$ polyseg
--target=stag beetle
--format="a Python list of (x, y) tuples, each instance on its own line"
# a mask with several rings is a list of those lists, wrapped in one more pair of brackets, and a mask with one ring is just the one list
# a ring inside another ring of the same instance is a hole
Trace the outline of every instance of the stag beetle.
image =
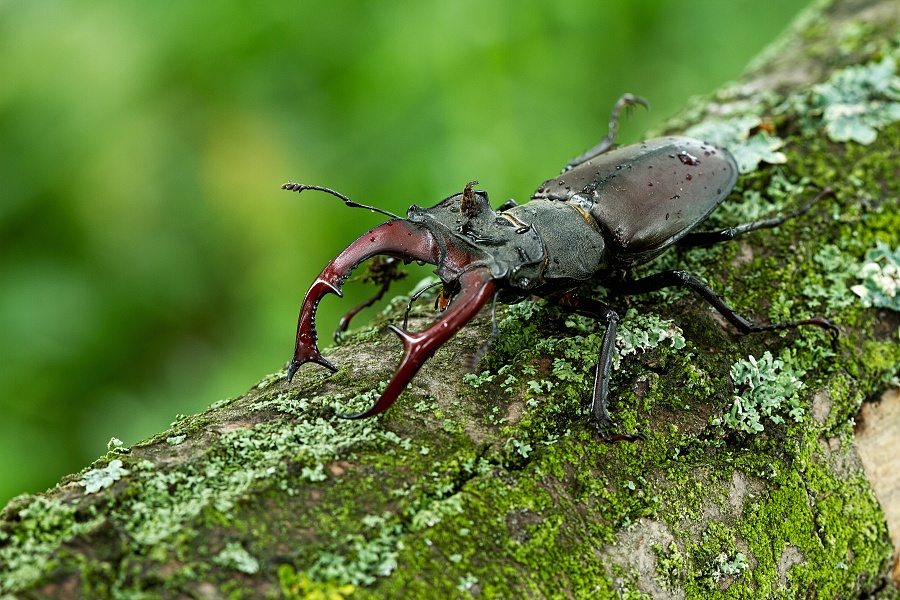
[[(289, 381), (300, 366), (312, 361), (333, 371), (337, 369), (319, 353), (314, 320), (317, 304), (328, 292), (342, 296), (341, 285), (360, 263), (377, 255), (433, 264), (443, 287), (440, 302), (443, 313), (425, 330), (414, 333), (389, 325), (404, 343), (404, 356), (385, 390), (372, 407), (359, 414), (342, 416), (353, 419), (375, 416), (392, 405), (423, 364), (435, 351), (473, 318), (489, 300), (514, 304), (532, 295), (550, 298), (568, 310), (598, 319), (606, 323), (590, 404), (590, 415), (600, 436), (607, 442), (645, 439), (641, 434), (608, 434), (614, 425), (607, 410), (608, 386), (619, 315), (604, 303), (578, 295), (577, 289), (586, 281), (646, 263), (674, 244), (689, 246), (713, 244), (761, 228), (773, 227), (808, 210), (828, 189), (792, 214), (718, 231), (693, 232), (728, 195), (736, 183), (739, 168), (728, 150), (688, 137), (662, 137), (612, 150), (621, 108), (648, 104), (643, 99), (626, 93), (613, 108), (608, 134), (598, 145), (569, 162), (560, 175), (543, 183), (526, 204), (504, 203), (495, 213), (486, 192), (474, 189), (475, 182), (431, 207), (410, 206), (405, 219), (377, 208), (361, 205), (328, 188), (288, 182), (281, 187), (292, 191), (321, 190), (341, 198), (348, 206), (369, 208), (392, 218), (358, 238), (326, 266), (306, 295), (299, 317), (295, 351), (288, 368)], [(811, 324), (837, 333), (837, 327), (823, 317), (769, 325), (756, 325), (736, 313), (709, 286), (684, 271), (666, 271), (635, 280), (603, 283), (617, 295), (641, 294), (672, 286), (686, 286), (699, 294), (742, 334), (789, 329)], [(395, 277), (387, 276), (377, 297), (350, 312), (341, 322), (340, 333), (357, 310), (378, 298)], [(479, 353), (479, 359), (498, 333), (495, 318), (493, 334)]]

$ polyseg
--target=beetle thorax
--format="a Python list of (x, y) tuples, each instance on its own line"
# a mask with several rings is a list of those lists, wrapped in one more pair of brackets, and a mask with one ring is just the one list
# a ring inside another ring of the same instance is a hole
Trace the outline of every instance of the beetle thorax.
[(473, 263), (490, 267), (493, 278), (504, 280), (511, 287), (524, 290), (531, 289), (540, 284), (546, 261), (546, 248), (539, 232), (528, 223), (507, 217), (505, 213), (498, 214), (492, 210), (486, 192), (476, 191), (465, 213), (461, 209), (463, 194), (456, 194), (429, 208), (424, 208), (414, 205), (409, 208), (407, 215), (409, 221), (426, 227), (434, 236), (442, 250), (442, 259), (436, 272), (445, 282), (455, 279), (460, 274), (447, 272), (443, 258), (451, 248), (462, 249), (473, 258)]

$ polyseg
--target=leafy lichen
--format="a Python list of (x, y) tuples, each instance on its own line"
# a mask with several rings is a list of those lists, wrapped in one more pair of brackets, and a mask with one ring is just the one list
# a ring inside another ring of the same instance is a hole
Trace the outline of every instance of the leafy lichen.
[(768, 418), (772, 423), (780, 424), (785, 422), (785, 416), (789, 416), (794, 422), (801, 422), (805, 412), (798, 395), (803, 386), (804, 371), (794, 368), (780, 359), (775, 359), (767, 350), (758, 361), (752, 354), (748, 359), (735, 362), (731, 367), (731, 375), (736, 389), (740, 389), (742, 393), (733, 395), (733, 401), (730, 409), (726, 414), (711, 420), (712, 425), (724, 425), (736, 431), (754, 434), (764, 431), (763, 417)]
[(233, 542), (229, 542), (222, 551), (217, 554), (212, 560), (217, 564), (251, 575), (259, 572), (259, 562), (239, 543)]
[(707, 120), (686, 130), (687, 135), (727, 148), (735, 158), (740, 173), (750, 173), (757, 170), (761, 162), (772, 164), (784, 164), (787, 160), (786, 155), (779, 150), (784, 146), (784, 140), (761, 128), (763, 121), (759, 116), (748, 115), (722, 120)]
[(867, 252), (864, 263), (857, 273), (857, 278), (862, 280), (861, 284), (853, 286), (851, 290), (860, 297), (863, 306), (868, 307), (876, 306), (900, 311), (900, 266), (900, 248), (893, 250), (886, 244), (879, 240), (874, 248)]
[(114, 459), (108, 463), (108, 465), (99, 469), (93, 469), (84, 473), (82, 478), (78, 483), (85, 487), (85, 494), (92, 494), (109, 487), (124, 476), (129, 474), (128, 470), (122, 468), (123, 462), (119, 459)]
[(900, 77), (896, 73), (896, 59), (889, 55), (879, 62), (850, 67), (836, 72), (827, 82), (813, 86), (809, 116), (820, 119), (828, 136), (835, 142), (854, 142), (868, 145), (875, 141), (879, 129), (886, 125), (900, 120)]

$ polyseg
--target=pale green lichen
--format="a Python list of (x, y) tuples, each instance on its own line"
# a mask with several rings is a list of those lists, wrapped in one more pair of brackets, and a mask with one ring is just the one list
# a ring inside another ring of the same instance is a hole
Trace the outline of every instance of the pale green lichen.
[(376, 578), (389, 576), (397, 567), (397, 554), (405, 531), (399, 523), (386, 521), (383, 517), (378, 517), (379, 521), (369, 527), (377, 529), (377, 533), (369, 538), (361, 534), (348, 535), (345, 540), (350, 550), (345, 554), (338, 554), (326, 551), (319, 554), (318, 559), (305, 571), (312, 581), (349, 583), (355, 586), (369, 585), (375, 582)]
[(768, 418), (773, 424), (785, 423), (785, 415), (797, 423), (804, 417), (804, 409), (797, 393), (803, 388), (802, 378), (806, 372), (790, 366), (789, 362), (775, 358), (767, 350), (758, 361), (753, 355), (732, 364), (731, 375), (736, 389), (741, 388), (742, 392), (734, 395), (729, 412), (711, 420), (711, 425), (724, 425), (736, 431), (753, 434), (764, 431), (763, 418)]
[(243, 573), (252, 575), (259, 571), (259, 561), (254, 557), (238, 542), (230, 542), (225, 545), (222, 551), (213, 558), (213, 562), (228, 568), (234, 569)]
[(119, 459), (115, 459), (109, 462), (107, 466), (100, 469), (94, 469), (86, 472), (78, 483), (85, 487), (85, 494), (92, 494), (109, 487), (124, 476), (129, 474), (129, 471), (123, 468), (123, 462)]
[(836, 142), (851, 141), (868, 145), (876, 140), (877, 130), (892, 122), (900, 121), (900, 78), (896, 73), (896, 59), (892, 56), (886, 56), (881, 62), (849, 67), (834, 73), (826, 83), (815, 85), (808, 108), (810, 117), (820, 119), (829, 137)]
[(813, 258), (818, 268), (814, 273), (809, 273), (800, 287), (804, 296), (823, 304), (826, 314), (837, 314), (851, 306), (856, 299), (851, 292), (850, 280), (855, 276), (858, 266), (852, 255), (841, 251), (839, 247), (833, 244), (823, 244)]
[(54, 562), (54, 552), (62, 542), (89, 531), (93, 524), (77, 522), (73, 517), (77, 510), (75, 505), (41, 497), (35, 497), (24, 507), (17, 511), (17, 519), (20, 524), (18, 532), (0, 531), (0, 592), (13, 592), (27, 589), (41, 579)]
[(864, 263), (857, 272), (857, 278), (862, 280), (861, 284), (852, 286), (851, 290), (860, 298), (863, 306), (868, 307), (876, 306), (900, 311), (900, 270), (900, 248), (893, 250), (886, 244), (879, 240), (874, 248), (869, 250), (866, 254)]
[(712, 575), (713, 581), (719, 582), (723, 577), (740, 575), (745, 570), (749, 568), (749, 564), (746, 559), (743, 553), (737, 551), (733, 556), (723, 552), (716, 556), (715, 561), (718, 565)]
[(761, 162), (772, 164), (784, 164), (787, 160), (786, 155), (780, 151), (785, 141), (761, 128), (763, 121), (759, 116), (749, 115), (720, 120), (709, 119), (688, 129), (686, 135), (727, 148), (735, 158), (740, 173), (745, 174), (756, 170)]
[(770, 176), (764, 190), (750, 188), (742, 189), (740, 200), (730, 200), (721, 204), (702, 226), (704, 230), (732, 226), (759, 221), (784, 214), (786, 210), (800, 206), (804, 201), (812, 198), (818, 190), (811, 190), (806, 179), (791, 178), (782, 167), (776, 167), (769, 170)]
[(121, 440), (113, 436), (107, 443), (107, 448), (108, 452), (112, 452), (117, 451), (127, 452), (128, 449)]
[(686, 345), (686, 341), (680, 328), (671, 320), (663, 319), (654, 314), (640, 315), (633, 309), (629, 309), (622, 321), (617, 332), (616, 344), (618, 353), (614, 361), (616, 368), (620, 364), (622, 357), (641, 351), (645, 351), (656, 348), (668, 340), (668, 346), (673, 350), (682, 350)]

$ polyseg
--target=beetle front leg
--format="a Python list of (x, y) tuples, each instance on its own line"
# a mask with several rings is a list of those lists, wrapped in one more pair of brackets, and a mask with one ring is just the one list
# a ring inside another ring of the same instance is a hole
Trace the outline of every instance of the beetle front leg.
[(597, 432), (605, 442), (609, 443), (621, 441), (628, 441), (647, 440), (643, 434), (623, 434), (609, 435), (607, 429), (616, 430), (617, 426), (612, 420), (607, 408), (609, 391), (609, 381), (612, 369), (612, 358), (615, 345), (616, 333), (619, 317), (616, 312), (603, 303), (592, 299), (581, 298), (576, 292), (569, 292), (559, 299), (560, 304), (565, 308), (606, 322), (607, 326), (603, 339), (596, 369), (590, 409), (590, 417), (594, 422)]
[(343, 334), (348, 330), (351, 320), (361, 311), (373, 305), (381, 299), (389, 289), (392, 282), (404, 279), (408, 274), (404, 271), (400, 271), (397, 267), (401, 260), (394, 257), (375, 256), (369, 264), (365, 275), (361, 277), (361, 282), (371, 282), (381, 286), (378, 292), (367, 300), (358, 305), (349, 311), (340, 319), (338, 327), (334, 333), (333, 338), (336, 344), (341, 344)]

